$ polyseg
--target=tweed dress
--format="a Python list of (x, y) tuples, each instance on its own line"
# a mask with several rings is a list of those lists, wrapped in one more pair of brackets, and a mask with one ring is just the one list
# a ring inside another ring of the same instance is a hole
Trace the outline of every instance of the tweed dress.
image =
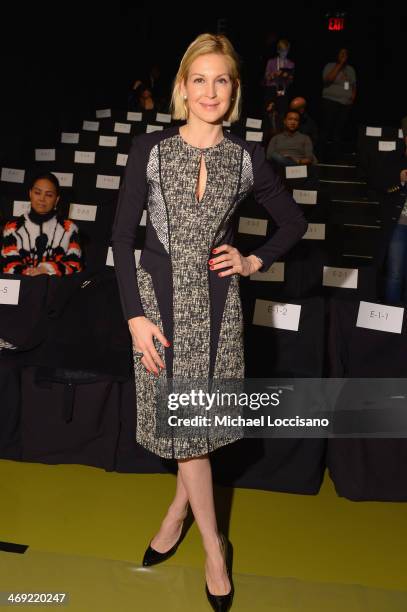
[[(301, 211), (266, 161), (261, 147), (244, 141), (227, 133), (217, 145), (203, 149), (192, 146), (181, 137), (178, 126), (161, 131), (136, 137), (130, 152), (116, 212), (112, 236), (113, 253), (124, 315), (128, 319), (143, 315), (159, 327), (171, 344), (166, 348), (154, 337), (154, 344), (165, 365), (158, 378), (144, 367), (138, 357), (134, 358), (136, 394), (136, 441), (156, 455), (167, 458), (186, 458), (205, 454), (243, 437), (242, 428), (229, 429), (224, 434), (195, 436), (157, 435), (156, 430), (159, 406), (157, 402), (158, 385), (169, 379), (244, 379), (243, 321), (238, 274), (221, 277), (207, 265), (213, 248), (222, 244), (233, 244), (232, 219), (240, 202), (255, 188), (261, 201), (279, 226), (273, 237), (252, 253), (262, 258), (264, 271), (300, 238), (306, 230), (306, 223)], [(134, 237), (144, 206), (147, 210), (146, 238), (138, 266), (134, 262)], [(204, 194), (199, 203), (195, 193), (202, 155), (208, 172)]]

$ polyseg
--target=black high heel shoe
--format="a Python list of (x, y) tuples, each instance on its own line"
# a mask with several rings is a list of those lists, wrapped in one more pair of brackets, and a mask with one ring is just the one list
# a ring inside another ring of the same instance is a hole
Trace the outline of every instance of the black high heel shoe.
[(226, 595), (213, 595), (209, 590), (205, 580), (205, 589), (208, 600), (215, 612), (227, 612), (231, 606), (234, 594), (234, 587), (231, 575), (232, 574), (231, 567), (232, 552), (231, 543), (226, 538), (223, 533), (220, 533), (221, 546), (226, 566), (227, 573), (231, 586), (231, 590)]
[(162, 553), (158, 551), (151, 547), (151, 542), (144, 554), (142, 565), (145, 567), (154, 565), (164, 561), (174, 555), (182, 539), (183, 539), (184, 524), (181, 529), (181, 533), (179, 538), (175, 544), (167, 551)]

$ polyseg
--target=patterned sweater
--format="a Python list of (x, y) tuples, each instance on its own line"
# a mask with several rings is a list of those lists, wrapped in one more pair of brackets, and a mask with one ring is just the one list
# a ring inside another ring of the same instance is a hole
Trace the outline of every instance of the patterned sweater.
[(77, 225), (68, 219), (60, 221), (54, 213), (49, 219), (49, 215), (41, 219), (39, 214), (32, 210), (18, 217), (13, 219), (6, 224), (3, 231), (3, 239), (1, 251), (3, 274), (21, 274), (26, 275), (29, 268), (38, 266), (42, 264), (47, 270), (50, 275), (64, 276), (82, 271), (83, 267), (82, 251), (80, 246), (78, 229)]

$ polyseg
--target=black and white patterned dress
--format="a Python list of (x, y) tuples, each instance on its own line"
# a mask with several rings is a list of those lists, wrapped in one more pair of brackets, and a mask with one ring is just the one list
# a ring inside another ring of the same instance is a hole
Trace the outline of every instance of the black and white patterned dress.
[[(242, 310), (239, 292), (239, 274), (219, 278), (218, 271), (209, 269), (208, 260), (213, 256), (212, 249), (222, 244), (233, 244), (232, 218), (240, 202), (253, 190), (256, 198), (273, 217), (279, 228), (267, 242), (253, 252), (264, 260), (263, 271), (296, 243), (306, 231), (307, 225), (301, 210), (286, 190), (268, 162), (260, 145), (247, 142), (227, 132), (221, 142), (212, 147), (201, 149), (186, 143), (175, 126), (162, 131), (136, 136), (132, 144), (119, 197), (112, 235), (113, 253), (124, 315), (127, 320), (143, 314), (159, 327), (171, 344), (167, 349), (154, 339), (156, 348), (165, 364), (165, 370), (160, 371), (159, 378), (210, 379), (242, 379), (244, 375)], [(134, 362), (137, 397), (137, 426), (136, 441), (162, 458), (186, 458), (201, 455), (243, 437), (240, 430), (221, 437), (204, 436), (196, 437), (161, 436), (156, 434), (156, 402), (158, 379), (143, 366), (137, 357)], [(134, 260), (135, 234), (145, 205), (147, 209), (146, 238), (138, 266)], [(206, 187), (201, 201), (197, 202), (196, 189), (202, 155), (204, 156), (207, 173)]]

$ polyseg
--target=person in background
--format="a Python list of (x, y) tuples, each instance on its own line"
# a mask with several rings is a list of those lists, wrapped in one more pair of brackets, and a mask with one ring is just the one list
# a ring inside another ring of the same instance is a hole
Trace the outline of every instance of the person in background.
[[(162, 75), (161, 69), (158, 63), (153, 62), (148, 70), (142, 72), (137, 80), (134, 81), (129, 96), (129, 106), (132, 108), (139, 103), (139, 99), (140, 93), (148, 91), (150, 97), (154, 102), (156, 110), (165, 112), (168, 107), (168, 93), (166, 84)], [(136, 110), (144, 110), (142, 109), (133, 109)], [(139, 90), (141, 86), (143, 89)]]
[(294, 74), (295, 64), (288, 56), (290, 45), (289, 41), (285, 39), (280, 39), (277, 44), (277, 56), (269, 59), (265, 69), (264, 82), (266, 90), (266, 98), (265, 103), (267, 104), (271, 101), (275, 102), (277, 110), (282, 117), (288, 108), (288, 91), (294, 79)]
[(79, 241), (79, 234), (78, 227), (71, 220), (60, 218), (57, 213), (57, 207), (60, 197), (60, 185), (55, 175), (51, 173), (44, 173), (37, 176), (32, 180), (29, 191), (31, 206), (29, 211), (5, 224), (3, 231), (3, 238), (1, 251), (3, 274), (17, 274), (29, 276), (35, 276), (43, 274), (65, 276), (82, 271), (83, 267), (82, 252)]
[(129, 110), (142, 112), (149, 111), (158, 111), (152, 92), (147, 83), (136, 81), (134, 85), (133, 89), (130, 93), (128, 103)]
[(277, 111), (275, 103), (271, 101), (267, 105), (263, 115), (264, 135), (263, 144), (267, 148), (269, 141), (277, 134), (282, 132), (284, 128), (283, 120)]
[(297, 111), (287, 111), (284, 117), (284, 131), (274, 136), (270, 141), (267, 148), (267, 159), (272, 160), (281, 165), (285, 166), (302, 164), (309, 165), (318, 163), (313, 151), (313, 146), (311, 138), (307, 135), (303, 134), (299, 131), (300, 119), (300, 113)]
[(337, 153), (344, 138), (344, 133), (351, 109), (356, 97), (356, 73), (354, 68), (348, 64), (349, 54), (347, 48), (341, 48), (338, 53), (336, 62), (331, 62), (326, 64), (323, 70), (322, 115), (322, 129), (321, 140), (325, 146), (325, 142), (333, 142), (334, 146), (334, 152)]
[(311, 138), (314, 148), (317, 146), (318, 140), (318, 128), (316, 123), (310, 116), (307, 112), (306, 108), (307, 104), (306, 99), (302, 97), (295, 97), (290, 103), (289, 110), (296, 111), (300, 114), (300, 119), (299, 132), (307, 135)]
[(405, 146), (405, 155), (407, 155), (407, 116), (406, 116), (402, 118), (401, 123), (401, 127), (403, 135)]
[(383, 223), (382, 221), (383, 232), (389, 239), (385, 261), (385, 300), (386, 304), (401, 306), (407, 306), (407, 163), (404, 158), (399, 166), (400, 170), (399, 177), (399, 183), (391, 186), (386, 190), (391, 199), (386, 204), (385, 218)]

